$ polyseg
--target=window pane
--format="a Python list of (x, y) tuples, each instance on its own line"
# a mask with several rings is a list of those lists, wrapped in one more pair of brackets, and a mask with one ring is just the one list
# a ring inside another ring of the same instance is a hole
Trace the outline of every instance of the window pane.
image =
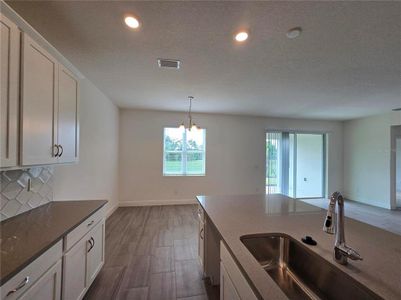
[(183, 133), (180, 129), (176, 128), (165, 128), (164, 131), (164, 150), (167, 151), (182, 150), (183, 144)]
[(201, 152), (188, 152), (187, 155), (187, 161), (186, 166), (187, 170), (187, 174), (192, 174), (196, 175), (199, 174), (203, 174), (205, 173), (205, 169), (204, 154)]
[(187, 150), (200, 150), (200, 151), (204, 150), (204, 142), (205, 130), (203, 129), (199, 129), (198, 130), (194, 130), (190, 131), (188, 129), (186, 133), (187, 141), (187, 145), (186, 143)]
[(182, 153), (172, 152), (167, 152), (166, 154), (165, 152), (164, 167), (164, 174), (174, 174), (181, 175), (183, 172)]
[(281, 159), (280, 155), (281, 149), (281, 143), (282, 137), (281, 133), (275, 132), (267, 133), (266, 146), (266, 193), (271, 194), (281, 193), (281, 185), (280, 178), (281, 172), (280, 168), (281, 164)]

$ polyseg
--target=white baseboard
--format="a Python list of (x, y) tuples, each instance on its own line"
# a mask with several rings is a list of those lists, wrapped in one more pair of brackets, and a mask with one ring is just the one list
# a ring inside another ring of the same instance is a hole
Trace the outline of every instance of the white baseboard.
[(106, 219), (110, 217), (115, 211), (119, 206), (117, 203), (116, 205), (112, 206), (106, 213)]
[(145, 206), (174, 205), (175, 205), (196, 204), (198, 204), (197, 203), (196, 199), (171, 199), (167, 200), (152, 200), (132, 201), (121, 201), (119, 204), (120, 207), (137, 206)]

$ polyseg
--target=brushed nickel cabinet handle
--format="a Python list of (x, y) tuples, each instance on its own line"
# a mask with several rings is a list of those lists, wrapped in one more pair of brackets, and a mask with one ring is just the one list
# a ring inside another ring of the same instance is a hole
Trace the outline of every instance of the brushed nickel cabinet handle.
[(202, 236), (203, 231), (204, 233), (204, 228), (201, 228), (200, 233), (200, 237), (203, 241), (204, 237), (205, 236)]
[(22, 288), (27, 284), (29, 283), (30, 277), (28, 276), (26, 277), (25, 277), (23, 281), (15, 288), (14, 289), (9, 291), (6, 296), (7, 297), (13, 294)]
[(62, 145), (58, 145), (61, 149), (61, 154), (60, 152), (59, 156), (60, 158), (63, 154), (63, 149)]
[(88, 243), (90, 244), (90, 248), (86, 251), (89, 253), (94, 246), (94, 244), (92, 242), (93, 238), (91, 237), (88, 241)]
[[(59, 145), (55, 144), (53, 147), (53, 152), (54, 157), (58, 157), (59, 153)], [(54, 153), (55, 149), (56, 151), (56, 153)]]
[(94, 221), (93, 219), (91, 222), (87, 224), (88, 227), (92, 225), (93, 225)]

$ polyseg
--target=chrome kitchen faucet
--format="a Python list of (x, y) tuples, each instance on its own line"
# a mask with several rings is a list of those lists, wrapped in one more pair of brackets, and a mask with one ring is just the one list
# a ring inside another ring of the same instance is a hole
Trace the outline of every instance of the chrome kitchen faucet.
[[(362, 258), (358, 252), (347, 246), (345, 242), (344, 225), (344, 201), (343, 197), (340, 192), (334, 192), (331, 196), (326, 218), (323, 226), (323, 230), (327, 233), (332, 234), (336, 233), (335, 243), (334, 248), (334, 258), (336, 262), (343, 265), (347, 265), (347, 258), (354, 260), (362, 260)], [(336, 214), (336, 203), (337, 205), (337, 217)]]

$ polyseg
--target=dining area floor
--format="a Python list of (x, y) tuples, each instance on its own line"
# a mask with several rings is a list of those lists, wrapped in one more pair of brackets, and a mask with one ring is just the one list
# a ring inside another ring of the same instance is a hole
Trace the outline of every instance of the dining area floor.
[(175, 299), (195, 300), (210, 299), (219, 299), (219, 289), (208, 284), (202, 277), (201, 267), (198, 258), (198, 222), (196, 205), (173, 205), (169, 206), (119, 207), (106, 221), (105, 264), (84, 299), (136, 299), (162, 300)]

